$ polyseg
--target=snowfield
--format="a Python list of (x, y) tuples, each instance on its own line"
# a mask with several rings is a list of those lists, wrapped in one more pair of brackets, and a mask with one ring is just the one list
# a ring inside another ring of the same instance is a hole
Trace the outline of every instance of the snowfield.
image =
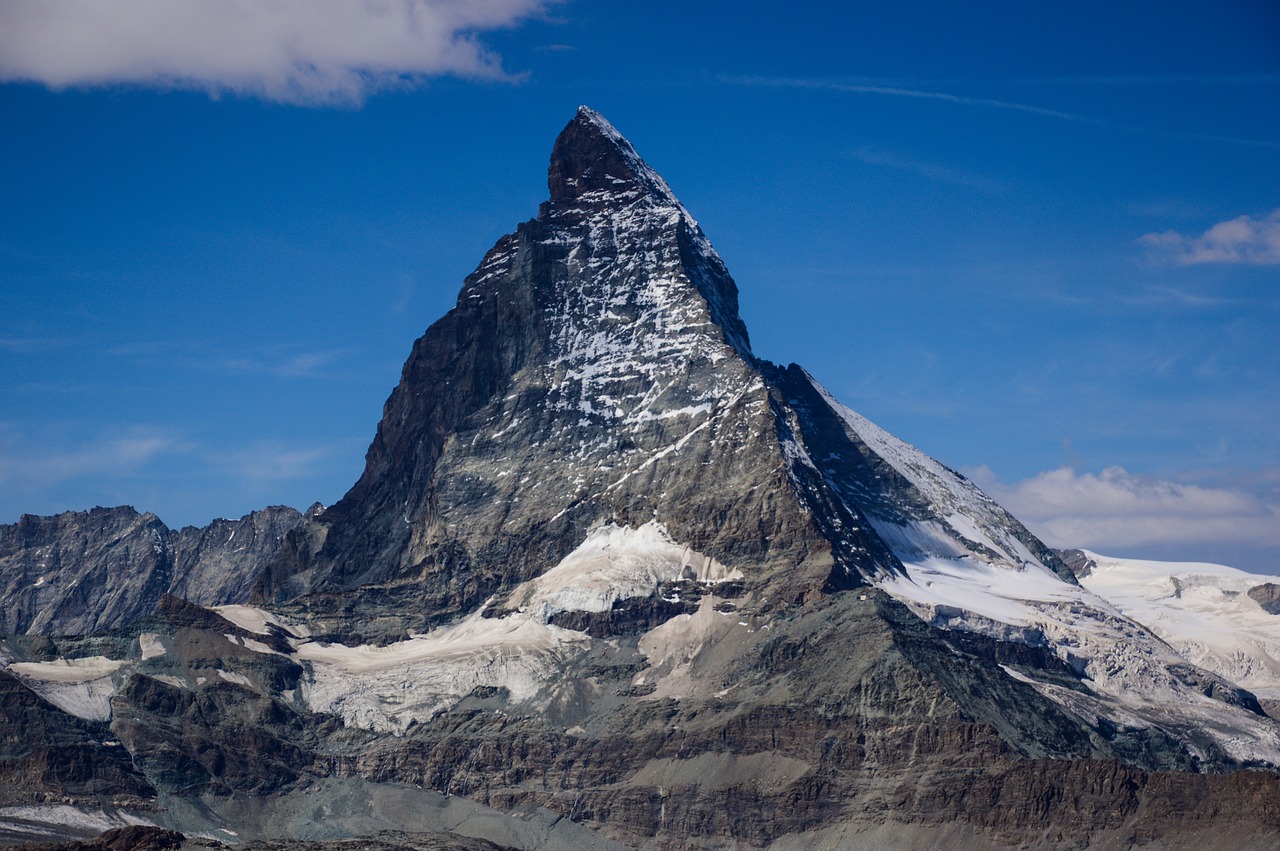
[(110, 698), (117, 692), (113, 676), (123, 663), (100, 656), (45, 662), (12, 662), (7, 666), (26, 686), (63, 711), (80, 718), (93, 721), (108, 721), (111, 716)]
[(1114, 558), (1084, 551), (1096, 566), (1079, 580), (1084, 587), (1106, 599), (1122, 613), (1147, 627), (1191, 662), (1220, 675), (1266, 699), (1280, 700), (1280, 616), (1267, 612), (1246, 592), (1265, 583), (1280, 584), (1280, 576), (1258, 575), (1218, 564), (1164, 562)]
[[(1245, 686), (1275, 687), (1280, 628), (1265, 619), (1270, 616), (1244, 594), (1248, 580), (1227, 568), (1184, 572), (1183, 580), (1170, 576), (1171, 566), (1107, 560), (1083, 586), (1064, 580), (1032, 550), (1037, 543), (1021, 524), (968, 480), (835, 401), (817, 382), (813, 383), (853, 436), (887, 463), (922, 496), (929, 509), (906, 507), (890, 516), (867, 513), (868, 520), (902, 564), (906, 574), (878, 574), (874, 583), (934, 626), (1047, 648), (1082, 677), (1088, 693), (1027, 680), (1067, 711), (1091, 723), (1100, 715), (1136, 728), (1159, 727), (1187, 742), (1182, 732), (1195, 728), (1234, 759), (1280, 765), (1280, 726), (1269, 719), (1205, 695), (1203, 685), (1189, 680), (1183, 667), (1189, 662)], [(1245, 631), (1261, 632), (1260, 637), (1244, 639)]]
[[(663, 526), (652, 521), (637, 529), (609, 524), (593, 529), (576, 549), (544, 574), (515, 588), (508, 598), (513, 609), (498, 617), (486, 617), (483, 608), (453, 624), (386, 646), (348, 646), (308, 641), (296, 644), (297, 658), (311, 663), (313, 675), (303, 688), (303, 698), (312, 710), (336, 713), (352, 724), (380, 732), (402, 732), (415, 721), (425, 721), (455, 704), (478, 687), (506, 688), (513, 701), (527, 701), (561, 678), (567, 658), (585, 650), (592, 640), (585, 634), (548, 623), (554, 614), (567, 611), (606, 612), (619, 600), (654, 595), (664, 582), (688, 579), (712, 584), (741, 577), (741, 573), (672, 540)], [(266, 617), (245, 611), (234, 613), (245, 623), (256, 623)]]

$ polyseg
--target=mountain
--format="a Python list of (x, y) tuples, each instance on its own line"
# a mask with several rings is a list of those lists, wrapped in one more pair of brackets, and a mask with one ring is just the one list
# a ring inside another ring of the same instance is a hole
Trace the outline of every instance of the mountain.
[(121, 627), (153, 612), (162, 594), (171, 593), (205, 606), (246, 600), (254, 577), (279, 549), (286, 533), (304, 520), (295, 509), (275, 505), (234, 520), (216, 520), (204, 527), (186, 527), (173, 532), (151, 513), (141, 514), (129, 507), (96, 508), (86, 512), (68, 512), (51, 517), (22, 516), (16, 524), (0, 525), (0, 626), (0, 634), (85, 634)]
[(556, 140), (549, 170), (550, 202), (493, 248), (464, 284), (456, 306), (415, 344), (368, 453), (365, 472), (348, 495), (290, 538), (283, 556), (266, 571), (258, 588), (259, 599), (278, 603), (302, 598), (312, 617), (328, 617), (331, 595), (359, 587), (383, 619), (394, 614), (400, 633), (453, 619), (543, 573), (608, 522), (632, 528), (660, 523), (671, 539), (738, 565), (778, 599), (795, 600), (863, 582), (865, 573), (896, 570), (893, 557), (869, 528), (828, 492), (802, 460), (792, 414), (751, 352), (747, 332), (737, 314), (737, 288), (701, 230), (664, 182), (599, 114), (583, 109)]
[[(156, 603), (141, 619), (93, 611), (85, 637), (13, 636), (0, 651), (14, 685), (85, 726), (89, 775), (136, 777), (132, 806), (112, 782), (93, 788), (32, 780), (7, 793), (26, 821), (52, 817), (34, 805), (56, 793), (86, 820), (117, 812), (191, 833), (324, 840), (394, 830), (453, 833), (517, 847), (749, 848), (892, 844), (901, 847), (1120, 847), (1153, 840), (1268, 848), (1280, 828), (1280, 729), (1250, 692), (1189, 660), (1079, 580), (1071, 565), (961, 476), (841, 405), (804, 369), (758, 359), (737, 311), (737, 287), (704, 234), (665, 183), (603, 117), (584, 106), (555, 141), (548, 174), (550, 200), (488, 252), (451, 309), (415, 343), (367, 454), (365, 472), (342, 501), (306, 516), (238, 561), (222, 528), (184, 537), (207, 548), (184, 586), (167, 574), (161, 554), (111, 562)], [(13, 721), (0, 738), (18, 743), (0, 768), (35, 758)], [(11, 553), (29, 585), (33, 547)], [(111, 534), (80, 550), (98, 564)], [(198, 590), (201, 601), (155, 592)], [(326, 812), (318, 827), (298, 814)]]

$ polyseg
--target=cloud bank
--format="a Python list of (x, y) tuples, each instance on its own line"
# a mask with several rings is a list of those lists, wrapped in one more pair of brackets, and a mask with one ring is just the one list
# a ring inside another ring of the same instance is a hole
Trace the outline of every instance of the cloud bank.
[(477, 41), (478, 32), (513, 26), (543, 10), (551, 0), (5, 0), (0, 5), (0, 81), (34, 81), (53, 88), (126, 84), (253, 95), (274, 101), (307, 104), (359, 104), (370, 92), (439, 75), (507, 80), (498, 57)]
[(1154, 257), (1179, 265), (1218, 263), (1260, 265), (1280, 264), (1280, 208), (1263, 218), (1254, 218), (1246, 215), (1216, 224), (1199, 236), (1187, 236), (1171, 230), (1160, 233), (1149, 233), (1139, 238), (1136, 242), (1147, 247)]
[(986, 466), (966, 471), (970, 478), (1051, 546), (1097, 549), (1174, 544), (1225, 544), (1267, 547), (1280, 546), (1280, 506), (1241, 490), (1181, 483), (1131, 474), (1122, 467), (1108, 467), (1098, 474), (1080, 473), (1066, 466), (1011, 484), (1004, 483)]

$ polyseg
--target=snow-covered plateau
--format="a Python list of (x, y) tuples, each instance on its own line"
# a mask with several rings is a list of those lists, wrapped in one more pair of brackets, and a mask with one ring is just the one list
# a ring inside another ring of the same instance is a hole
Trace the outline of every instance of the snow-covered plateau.
[(1280, 616), (1267, 611), (1248, 592), (1266, 584), (1280, 585), (1280, 576), (1258, 575), (1220, 564), (1167, 562), (1115, 558), (1084, 551), (1091, 568), (1079, 578), (1084, 587), (1106, 600), (1126, 616), (1142, 624), (1194, 664), (1222, 676), (1262, 698), (1280, 701)]

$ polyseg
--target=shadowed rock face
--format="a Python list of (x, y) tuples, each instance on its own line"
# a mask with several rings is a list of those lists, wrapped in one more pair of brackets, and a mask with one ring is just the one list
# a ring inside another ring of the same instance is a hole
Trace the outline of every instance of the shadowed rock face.
[(1076, 549), (1054, 551), (1077, 579), (1087, 577), (1096, 566), (1093, 560), (1083, 551)]
[(1272, 614), (1280, 614), (1280, 585), (1272, 583), (1263, 583), (1248, 590), (1248, 596), (1257, 602), (1266, 611)]
[(155, 791), (133, 764), (131, 757), (104, 723), (96, 723), (71, 716), (59, 710), (35, 694), (7, 671), (0, 670), (0, 805), (16, 804), (55, 796), (113, 801), (122, 805), (152, 798)]
[(17, 851), (176, 851), (183, 846), (185, 838), (182, 833), (151, 826), (129, 825), (104, 832), (92, 840), (51, 843), (30, 843), (17, 846)]

